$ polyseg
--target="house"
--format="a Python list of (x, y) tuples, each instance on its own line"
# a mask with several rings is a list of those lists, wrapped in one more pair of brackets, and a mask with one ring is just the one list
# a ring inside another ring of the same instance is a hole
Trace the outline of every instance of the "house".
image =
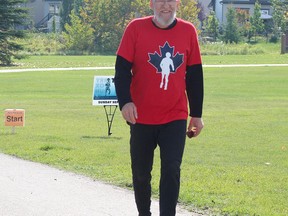
[[(220, 3), (222, 3), (222, 13), (225, 14), (226, 14), (229, 7), (232, 7), (236, 9), (240, 9), (246, 11), (251, 16), (253, 15), (254, 11), (254, 7), (256, 0), (240, 0), (236, 1), (230, 0), (224, 0)], [(261, 18), (265, 20), (270, 19), (272, 18), (271, 13), (272, 15), (272, 9), (270, 0), (259, 0), (259, 2), (261, 6)], [(226, 23), (226, 16), (223, 16), (222, 18), (222, 22), (225, 23)]]
[(40, 31), (45, 32), (60, 31), (60, 9), (62, 4), (62, 0), (29, 0), (22, 6), (29, 8), (30, 24), (28, 27), (34, 27)]
[(200, 2), (203, 7), (204, 11), (204, 13), (207, 17), (209, 14), (211, 9), (212, 9), (210, 5), (211, 5), (211, 0), (198, 0), (198, 2)]
[(211, 1), (208, 6), (210, 9), (210, 10), (214, 11), (217, 18), (220, 24), (224, 23), (223, 22), (223, 14), (222, 10), (223, 11), (221, 2), (223, 1), (221, 0), (211, 0)]
[[(228, 10), (229, 7), (234, 7), (232, 8), (244, 10), (251, 16), (253, 16), (254, 10), (254, 8), (256, 0), (211, 0), (209, 6), (215, 12), (220, 24), (225, 24), (227, 20), (226, 19), (226, 14)], [(271, 19), (273, 10), (271, 5), (271, 1), (269, 0), (259, 0), (259, 2), (261, 6), (261, 18), (265, 20)]]

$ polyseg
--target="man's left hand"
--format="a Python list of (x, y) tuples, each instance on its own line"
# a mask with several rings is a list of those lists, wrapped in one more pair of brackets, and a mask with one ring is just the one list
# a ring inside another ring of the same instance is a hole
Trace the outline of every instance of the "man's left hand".
[(195, 117), (191, 117), (188, 127), (187, 132), (188, 132), (192, 131), (193, 133), (193, 137), (197, 137), (201, 132), (201, 130), (202, 130), (204, 126), (204, 122), (203, 122), (202, 118)]

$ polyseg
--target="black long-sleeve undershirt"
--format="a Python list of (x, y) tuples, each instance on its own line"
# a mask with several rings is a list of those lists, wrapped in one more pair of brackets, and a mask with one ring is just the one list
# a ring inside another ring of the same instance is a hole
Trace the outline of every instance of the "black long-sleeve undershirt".
[[(186, 71), (186, 90), (188, 98), (190, 111), (189, 115), (193, 117), (201, 117), (202, 115), (203, 98), (204, 94), (203, 79), (203, 75), (202, 64), (187, 66)], [(132, 67), (132, 63), (128, 61), (124, 58), (118, 55), (117, 55), (115, 67), (115, 79), (114, 79), (120, 110), (121, 110), (124, 105), (129, 102), (132, 102), (130, 91), (130, 87), (132, 79), (132, 75), (131, 71)]]
[(190, 111), (189, 115), (192, 117), (202, 117), (203, 100), (204, 96), (203, 72), (202, 65), (202, 64), (198, 64), (198, 65), (187, 66), (186, 71), (186, 90), (188, 98)]
[(131, 71), (132, 67), (132, 63), (128, 61), (124, 58), (118, 55), (117, 55), (115, 67), (115, 75), (114, 79), (116, 91), (117, 96), (120, 109), (121, 110), (123, 106), (127, 103), (132, 102), (132, 100), (130, 92), (130, 87), (132, 79), (132, 75)]

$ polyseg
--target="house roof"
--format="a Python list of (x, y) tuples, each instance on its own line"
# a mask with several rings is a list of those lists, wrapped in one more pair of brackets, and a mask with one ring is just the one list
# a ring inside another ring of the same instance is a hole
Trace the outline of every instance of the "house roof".
[(211, 0), (208, 6), (213, 7), (211, 6), (215, 5), (215, 0)]

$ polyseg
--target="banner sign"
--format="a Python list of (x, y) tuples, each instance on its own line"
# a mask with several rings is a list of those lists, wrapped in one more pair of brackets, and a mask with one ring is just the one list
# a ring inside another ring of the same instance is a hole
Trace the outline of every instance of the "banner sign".
[(5, 126), (22, 126), (22, 128), (25, 124), (25, 110), (23, 109), (6, 109), (5, 112), (5, 121), (4, 119)]
[(118, 104), (114, 81), (114, 77), (112, 76), (94, 76), (93, 94), (92, 97), (93, 105), (112, 105), (117, 106)]

